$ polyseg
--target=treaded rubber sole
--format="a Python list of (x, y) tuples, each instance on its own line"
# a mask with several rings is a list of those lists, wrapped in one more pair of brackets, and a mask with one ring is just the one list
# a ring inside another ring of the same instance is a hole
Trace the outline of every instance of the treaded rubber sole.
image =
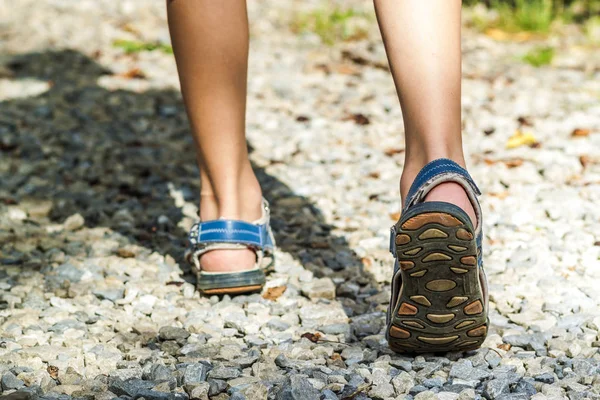
[(451, 208), (445, 207), (444, 212), (436, 211), (425, 211), (409, 217), (396, 226), (395, 241), (402, 283), (395, 306), (391, 313), (386, 335), (391, 349), (397, 352), (408, 352), (412, 353), (431, 352), (465, 351), (479, 348), (485, 339), (489, 325), (486, 313), (477, 263), (477, 246), (471, 225), (463, 222), (457, 213), (451, 212)]
[(211, 274), (200, 272), (197, 275), (197, 287), (200, 292), (208, 295), (237, 294), (253, 292), (261, 290), (266, 280), (263, 270), (259, 269), (254, 269), (247, 271), (222, 273), (216, 274)]

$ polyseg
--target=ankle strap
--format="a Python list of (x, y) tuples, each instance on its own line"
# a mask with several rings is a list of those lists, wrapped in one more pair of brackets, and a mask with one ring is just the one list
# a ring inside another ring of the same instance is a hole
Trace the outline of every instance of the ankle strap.
[(460, 184), (468, 191), (472, 191), (475, 195), (481, 195), (481, 192), (470, 175), (465, 169), (455, 162), (449, 159), (441, 158), (430, 162), (423, 167), (416, 177), (408, 193), (403, 210), (409, 209), (409, 207), (422, 201), (429, 191), (442, 182), (453, 181)]

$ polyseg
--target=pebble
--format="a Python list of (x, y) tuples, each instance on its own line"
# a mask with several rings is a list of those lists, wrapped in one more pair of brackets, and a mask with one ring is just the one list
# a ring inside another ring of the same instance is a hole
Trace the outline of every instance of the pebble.
[(70, 231), (75, 231), (79, 229), (84, 226), (85, 222), (84, 218), (79, 214), (75, 214), (70, 216), (64, 221), (63, 225), (65, 230)]

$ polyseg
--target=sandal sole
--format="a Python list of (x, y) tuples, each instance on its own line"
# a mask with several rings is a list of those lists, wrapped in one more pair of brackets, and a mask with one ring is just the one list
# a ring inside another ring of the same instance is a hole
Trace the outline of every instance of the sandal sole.
[(248, 286), (244, 286), (227, 288), (220, 288), (200, 290), (203, 294), (210, 295), (238, 294), (245, 293), (253, 292), (262, 290), (263, 285), (252, 285)]
[(477, 245), (470, 224), (465, 223), (450, 211), (426, 211), (407, 218), (397, 229), (395, 240), (402, 282), (396, 305), (392, 313), (386, 334), (391, 349), (397, 352), (409, 352), (413, 353), (432, 352), (465, 351), (479, 348), (485, 339), (489, 323), (484, 307), (484, 295), (481, 287), (477, 262)]
[(253, 292), (261, 290), (266, 281), (264, 272), (260, 268), (247, 271), (233, 272), (226, 273), (210, 274), (201, 272), (197, 273), (197, 287), (200, 292), (207, 295), (232, 294), (237, 294)]

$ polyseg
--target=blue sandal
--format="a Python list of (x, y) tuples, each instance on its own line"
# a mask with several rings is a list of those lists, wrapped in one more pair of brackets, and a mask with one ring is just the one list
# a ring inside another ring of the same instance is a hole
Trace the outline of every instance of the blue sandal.
[[(270, 216), (270, 209), (267, 201), (263, 199), (263, 214), (260, 219), (251, 223), (243, 221), (222, 219), (196, 223), (192, 227), (189, 234), (189, 238), (191, 245), (186, 255), (187, 260), (191, 263), (195, 270), (197, 277), (197, 287), (202, 293), (210, 295), (217, 294), (236, 294), (257, 291), (261, 290), (266, 281), (264, 269), (271, 267), (274, 262), (274, 251), (275, 241), (269, 224)], [(256, 253), (257, 260), (253, 269), (233, 272), (209, 272), (201, 270), (200, 257), (208, 251), (223, 249), (246, 249), (247, 247)]]
[[(390, 250), (396, 259), (392, 281), (391, 301), (388, 311), (386, 336), (391, 349), (398, 352), (419, 352), (464, 351), (479, 348), (486, 337), (489, 324), (488, 315), (488, 295), (487, 284), (482, 262), (482, 248), (481, 209), (476, 196), (482, 194), (467, 171), (456, 163), (447, 159), (438, 159), (429, 163), (420, 171), (410, 189), (399, 221), (391, 229)], [(424, 202), (426, 195), (435, 187), (444, 182), (456, 182), (464, 188), (475, 210), (478, 222), (475, 228), (468, 215), (459, 207), (447, 202)]]

